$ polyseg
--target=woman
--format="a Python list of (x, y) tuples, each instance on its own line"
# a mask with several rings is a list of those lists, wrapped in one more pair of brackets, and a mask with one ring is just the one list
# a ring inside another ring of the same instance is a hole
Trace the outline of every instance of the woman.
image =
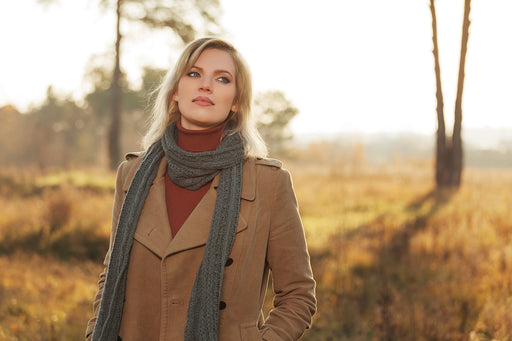
[[(94, 304), (94, 317), (89, 322), (85, 337), (94, 340), (297, 340), (309, 326), (316, 308), (315, 289), (305, 238), (289, 173), (282, 169), (279, 161), (262, 158), (267, 152), (250, 118), (251, 88), (250, 72), (240, 54), (229, 44), (219, 39), (203, 38), (189, 44), (179, 59), (173, 72), (169, 72), (160, 88), (153, 112), (152, 123), (144, 140), (146, 152), (129, 154), (118, 170), (114, 204), (110, 247), (105, 258), (105, 271), (100, 275), (99, 288)], [(274, 308), (265, 319), (261, 311), (270, 270), (273, 276)]]

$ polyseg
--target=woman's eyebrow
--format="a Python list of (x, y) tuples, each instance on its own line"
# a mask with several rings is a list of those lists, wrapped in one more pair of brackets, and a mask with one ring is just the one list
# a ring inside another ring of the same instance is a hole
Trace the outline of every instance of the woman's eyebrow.
[[(219, 70), (214, 70), (214, 74), (218, 74), (225, 73), (232, 77), (234, 76), (229, 71), (221, 69), (217, 69)], [(204, 70), (204, 69), (198, 66), (194, 65), (193, 64), (192, 68), (196, 69), (201, 72), (205, 71)]]

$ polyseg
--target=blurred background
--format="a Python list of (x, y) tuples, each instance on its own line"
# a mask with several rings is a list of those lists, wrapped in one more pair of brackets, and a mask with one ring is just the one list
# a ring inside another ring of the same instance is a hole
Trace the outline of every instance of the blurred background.
[[(280, 158), (292, 173), (318, 285), (319, 309), (312, 328), (305, 333), (303, 340), (506, 340), (512, 337), (512, 220), (510, 190), (512, 182), (512, 4), (509, 0), (406, 0), (318, 1), (155, 0), (22, 0), (0, 3), (0, 142), (0, 301), (0, 340), (68, 340), (81, 338), (90, 317), (97, 278), (108, 243), (115, 170), (126, 152), (139, 150), (155, 88), (189, 40), (210, 34), (232, 41), (252, 68), (255, 94), (253, 110), (272, 157)], [(273, 305), (269, 296), (264, 311)]]

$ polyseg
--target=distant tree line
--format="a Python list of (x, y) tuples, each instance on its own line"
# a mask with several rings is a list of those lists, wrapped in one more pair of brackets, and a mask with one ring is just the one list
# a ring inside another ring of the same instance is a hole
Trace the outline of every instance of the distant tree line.
[[(86, 95), (83, 103), (77, 103), (72, 98), (56, 95), (50, 86), (47, 90), (46, 98), (41, 105), (33, 107), (23, 114), (11, 106), (0, 107), (0, 140), (5, 147), (0, 152), (3, 167), (9, 166), (16, 167), (35, 167), (39, 169), (58, 168), (68, 168), (81, 166), (102, 167), (108, 166), (108, 141), (107, 136), (110, 122), (109, 115), (109, 90), (104, 88), (100, 79), (92, 92)], [(137, 143), (144, 129), (144, 114), (146, 106), (146, 95), (148, 83), (148, 77), (154, 76), (156, 71), (148, 69), (143, 78), (142, 86), (138, 89), (124, 91), (122, 100), (125, 108), (122, 124), (123, 127), (121, 137), (123, 151), (140, 149)]]
[[(84, 167), (99, 168), (111, 168), (108, 150), (108, 135), (110, 124), (110, 71), (102, 67), (91, 67), (86, 76), (93, 84), (91, 92), (85, 95), (83, 101), (76, 102), (69, 97), (58, 95), (49, 86), (44, 102), (23, 113), (18, 112), (13, 106), (0, 107), (0, 142), (3, 147), (0, 151), (1, 167), (27, 167), (41, 169)], [(123, 84), (122, 100), (123, 112), (120, 133), (120, 148), (122, 153), (141, 150), (140, 141), (145, 131), (153, 93), (167, 70), (146, 67), (143, 72), (140, 86), (134, 89), (127, 84)], [(281, 91), (268, 91), (256, 94), (254, 109), (260, 131), (267, 142), (271, 155), (280, 156), (286, 153), (286, 144), (292, 136), (289, 126), (290, 122), (299, 112)]]
[[(86, 75), (93, 82), (93, 90), (85, 96), (84, 104), (79, 105), (70, 99), (57, 96), (48, 88), (46, 100), (42, 105), (22, 115), (9, 106), (0, 109), (0, 123), (7, 123), (2, 125), (0, 140), (8, 142), (8, 149), (0, 152), (0, 156), (6, 156), (4, 164), (16, 166), (34, 165), (40, 168), (57, 167), (71, 167), (85, 164), (115, 169), (121, 160), (124, 151), (140, 149), (138, 142), (145, 129), (145, 109), (148, 105), (149, 95), (159, 82), (165, 71), (151, 68), (145, 68), (140, 87), (134, 90), (127, 84), (122, 67), (121, 45), (125, 34), (121, 31), (121, 20), (132, 25), (154, 29), (169, 29), (174, 37), (179, 39), (182, 43), (188, 43), (198, 35), (214, 35), (224, 31), (218, 21), (221, 11), (220, 1), (216, 0), (174, 0), (170, 2), (161, 0), (150, 1), (124, 0), (96, 0), (104, 12), (115, 12), (115, 42), (113, 42), (114, 58), (106, 63), (102, 61), (101, 66), (93, 65)], [(256, 102), (256, 109), (260, 114), (259, 126), (262, 134), (268, 141), (270, 151), (275, 155), (284, 152), (283, 145), (291, 136), (287, 126), (289, 122), (298, 112), (280, 91), (271, 91), (260, 95)], [(59, 4), (58, 0), (35, 0), (40, 4), (45, 6)]]

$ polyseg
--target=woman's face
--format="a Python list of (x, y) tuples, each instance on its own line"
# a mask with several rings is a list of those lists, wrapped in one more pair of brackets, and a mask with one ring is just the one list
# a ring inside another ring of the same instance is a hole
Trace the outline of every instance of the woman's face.
[(200, 55), (196, 62), (186, 74), (180, 78), (177, 91), (173, 94), (172, 99), (178, 103), (179, 110), (181, 114), (181, 124), (185, 129), (196, 130), (205, 129), (213, 127), (225, 121), (231, 111), (236, 112), (238, 107), (234, 102), (236, 95), (236, 88), (235, 75), (236, 70), (234, 62), (231, 56), (228, 52), (217, 49), (206, 49)]

